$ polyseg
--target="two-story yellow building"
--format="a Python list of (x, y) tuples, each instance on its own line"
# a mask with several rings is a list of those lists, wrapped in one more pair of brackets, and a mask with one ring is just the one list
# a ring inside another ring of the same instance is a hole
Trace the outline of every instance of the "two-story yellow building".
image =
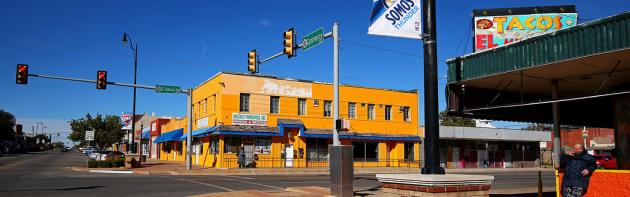
[[(193, 131), (193, 164), (221, 168), (239, 168), (237, 152), (241, 151), (245, 152), (244, 166), (249, 167), (328, 167), (328, 145), (332, 143), (333, 111), (333, 85), (328, 83), (236, 73), (221, 72), (193, 89), (192, 127)], [(418, 126), (418, 96), (415, 90), (406, 91), (344, 85), (340, 87), (340, 117), (350, 121), (348, 131), (339, 132), (342, 144), (353, 145), (354, 160), (357, 167), (418, 167), (420, 136)], [(153, 143), (160, 143), (160, 159), (184, 161), (186, 130), (186, 119), (171, 120), (161, 128), (164, 133)]]

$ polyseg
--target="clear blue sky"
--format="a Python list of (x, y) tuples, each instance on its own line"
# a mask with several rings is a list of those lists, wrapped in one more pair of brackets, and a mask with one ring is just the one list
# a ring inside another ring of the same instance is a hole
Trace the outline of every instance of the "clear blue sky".
[[(133, 61), (130, 49), (122, 46), (120, 40), (123, 32), (128, 32), (139, 47), (138, 84), (170, 84), (185, 87), (195, 86), (220, 71), (246, 72), (246, 53), (255, 47), (263, 58), (281, 50), (282, 32), (294, 26), (301, 35), (323, 26), (327, 32), (334, 21), (340, 22), (341, 41), (340, 62), (342, 83), (397, 89), (421, 89), (422, 75), (421, 68), (422, 58), (413, 55), (422, 53), (421, 41), (416, 40), (366, 35), (372, 1), (218, 1), (0, 1), (0, 88), (3, 93), (0, 97), (0, 108), (15, 114), (19, 121), (29, 133), (34, 122), (41, 121), (50, 126), (45, 131), (67, 132), (66, 120), (83, 117), (86, 113), (119, 114), (132, 111), (132, 89), (112, 86), (105, 90), (96, 90), (94, 84), (30, 78), (27, 86), (15, 85), (15, 64), (20, 63), (30, 64), (29, 73), (57, 75), (93, 79), (97, 70), (107, 70), (110, 81), (133, 82)], [(440, 76), (445, 76), (446, 68), (444, 60), (463, 53), (463, 46), (458, 46), (470, 26), (472, 9), (552, 5), (576, 4), (580, 19), (594, 19), (616, 14), (630, 10), (630, 2), (624, 0), (574, 1), (485, 1), (439, 1), (437, 6), (439, 71)], [(332, 82), (332, 43), (328, 42), (308, 51), (298, 51), (298, 57), (288, 60), (283, 57), (261, 66), (261, 74)], [(138, 89), (137, 113), (146, 112), (169, 116), (185, 116), (185, 95), (157, 94), (151, 91)], [(445, 79), (440, 78), (440, 109), (444, 109), (444, 91)], [(395, 53), (363, 45), (377, 46), (406, 53)], [(471, 37), (467, 36), (467, 51), (471, 49)]]

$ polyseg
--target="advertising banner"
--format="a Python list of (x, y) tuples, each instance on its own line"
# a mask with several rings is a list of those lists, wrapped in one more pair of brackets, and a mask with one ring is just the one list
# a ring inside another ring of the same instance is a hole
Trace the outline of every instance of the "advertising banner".
[(122, 129), (125, 130), (131, 130), (132, 126), (132, 115), (129, 113), (122, 113), (121, 118)]
[(234, 113), (233, 112), (232, 119), (232, 125), (239, 125), (260, 126), (266, 126), (267, 124), (267, 117), (266, 115), (256, 114)]
[(421, 39), (421, 5), (420, 0), (373, 0), (373, 8), (370, 20), (370, 24), (368, 30), (368, 34), (417, 39)]
[[(553, 8), (543, 9), (546, 7), (538, 7), (529, 9), (525, 8), (514, 8), (496, 9), (490, 10), (490, 13), (494, 13), (499, 15), (490, 15), (478, 16), (477, 13), (488, 13), (488, 11), (481, 11), (475, 10), (473, 19), (474, 37), (474, 48), (475, 52), (483, 51), (504, 45), (558, 30), (576, 26), (578, 21), (577, 13), (546, 13), (543, 11), (553, 11)], [(512, 15), (507, 13), (519, 13)]]

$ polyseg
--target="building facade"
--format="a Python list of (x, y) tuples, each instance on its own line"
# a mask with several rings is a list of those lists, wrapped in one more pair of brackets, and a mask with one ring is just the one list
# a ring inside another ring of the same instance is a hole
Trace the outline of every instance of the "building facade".
[[(328, 145), (332, 143), (333, 111), (333, 86), (328, 83), (254, 75), (222, 72), (214, 76), (197, 87), (193, 90), (192, 141), (193, 164), (221, 168), (234, 168), (239, 166), (237, 153), (242, 150), (245, 155), (244, 165), (248, 167), (328, 167)], [(347, 131), (339, 132), (342, 144), (353, 145), (354, 161), (356, 167), (392, 167), (396, 166), (419, 167), (419, 147), (421, 139), (418, 128), (418, 96), (416, 90), (405, 91), (344, 85), (340, 87), (340, 102), (339, 106), (340, 118), (348, 120)], [(184, 161), (187, 119), (176, 119), (162, 125), (162, 134), (154, 141), (160, 144), (160, 159)]]

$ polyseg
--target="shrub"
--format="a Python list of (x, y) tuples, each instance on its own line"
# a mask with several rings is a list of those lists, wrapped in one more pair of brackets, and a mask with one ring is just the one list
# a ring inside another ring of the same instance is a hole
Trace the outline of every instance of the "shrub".
[(105, 168), (120, 167), (124, 166), (124, 158), (116, 158), (118, 159), (99, 161), (93, 160), (89, 160), (88, 163), (88, 168)]

